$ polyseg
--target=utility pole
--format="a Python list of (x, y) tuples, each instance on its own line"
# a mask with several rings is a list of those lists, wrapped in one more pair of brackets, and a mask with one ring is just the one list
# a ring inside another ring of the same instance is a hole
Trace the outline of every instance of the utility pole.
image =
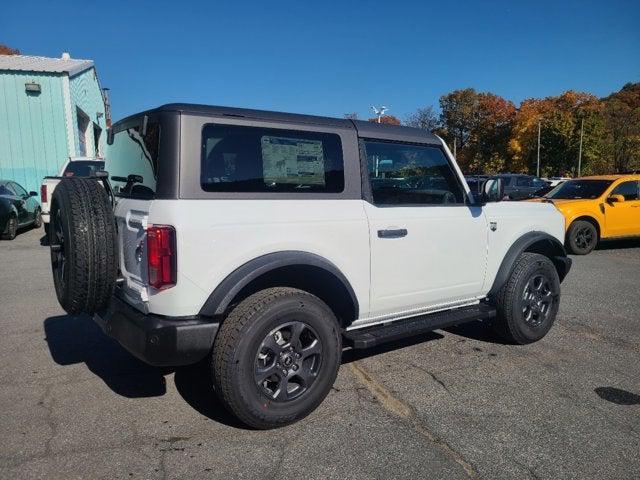
[(583, 137), (584, 123), (584, 119), (585, 118), (581, 119), (581, 125), (580, 138), (579, 147), (578, 168), (578, 177), (582, 176), (581, 175), (581, 163), (582, 153)]
[(378, 107), (374, 106), (370, 106), (375, 115), (377, 115), (377, 123), (381, 123), (381, 119), (384, 114), (388, 109), (386, 106), (382, 106)]
[(537, 165), (536, 176), (540, 178), (540, 153), (541, 133), (541, 121), (539, 118), (538, 123), (538, 134), (537, 155)]
[(457, 139), (458, 138), (454, 137), (453, 149), (453, 153), (454, 159), (458, 160), (457, 159)]

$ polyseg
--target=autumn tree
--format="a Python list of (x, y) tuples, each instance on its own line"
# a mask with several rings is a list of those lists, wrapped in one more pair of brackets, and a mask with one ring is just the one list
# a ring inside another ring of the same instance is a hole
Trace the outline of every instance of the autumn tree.
[(567, 91), (559, 96), (542, 99), (529, 99), (522, 102), (514, 122), (509, 146), (515, 171), (536, 172), (538, 136), (538, 122), (540, 122), (540, 156), (541, 176), (577, 175), (581, 128), (583, 131), (582, 174), (606, 172), (609, 168), (603, 160), (604, 141), (604, 126), (602, 116), (602, 103), (593, 95), (581, 92)]
[(510, 163), (510, 154), (508, 148), (512, 125), (516, 112), (515, 104), (492, 93), (479, 93), (471, 88), (461, 90), (457, 90), (441, 97), (440, 104), (442, 112), (440, 118), (441, 127), (440, 131), (451, 147), (455, 143), (457, 159), (466, 172), (489, 173), (495, 173), (509, 167)]
[[(380, 123), (392, 125), (401, 125), (401, 123), (399, 119), (392, 115), (383, 115), (380, 119)], [(370, 122), (378, 123), (378, 117), (373, 117), (368, 119), (369, 123)]]
[(640, 168), (640, 83), (628, 83), (619, 91), (603, 99), (603, 111), (606, 151), (612, 167), (617, 172), (622, 172)]
[(0, 55), (19, 55), (20, 51), (17, 49), (15, 49), (3, 44), (0, 44)]
[(418, 128), (429, 131), (433, 131), (439, 127), (439, 119), (432, 106), (428, 106), (426, 107), (420, 108), (406, 117), (404, 124), (411, 127)]

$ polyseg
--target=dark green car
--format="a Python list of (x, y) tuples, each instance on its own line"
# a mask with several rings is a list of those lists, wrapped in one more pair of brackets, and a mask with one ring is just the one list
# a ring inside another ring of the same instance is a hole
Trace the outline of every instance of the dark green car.
[(0, 180), (0, 237), (5, 240), (13, 240), (17, 233), (18, 229), (24, 227), (32, 225), (38, 229), (42, 224), (41, 207), (37, 199), (37, 192), (32, 191), (28, 193), (25, 189), (14, 181), (4, 180)]

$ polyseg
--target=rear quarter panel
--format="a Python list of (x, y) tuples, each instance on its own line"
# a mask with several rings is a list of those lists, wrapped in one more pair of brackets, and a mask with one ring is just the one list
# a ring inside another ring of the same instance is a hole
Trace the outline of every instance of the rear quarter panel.
[(333, 263), (349, 281), (359, 302), (361, 315), (369, 311), (369, 231), (361, 200), (182, 200), (155, 200), (149, 213), (149, 224), (171, 224), (176, 228), (178, 276), (177, 286), (158, 292), (151, 291), (149, 297), (149, 312), (173, 316), (194, 315), (198, 313), (210, 294), (223, 279), (246, 262), (266, 254), (289, 250), (295, 250), (316, 254)]

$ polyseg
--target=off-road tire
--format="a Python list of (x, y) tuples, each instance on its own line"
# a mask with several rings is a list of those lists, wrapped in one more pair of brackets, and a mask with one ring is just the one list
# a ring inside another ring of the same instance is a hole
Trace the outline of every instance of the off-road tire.
[(571, 224), (568, 230), (565, 243), (570, 253), (577, 255), (585, 255), (589, 253), (597, 246), (599, 239), (597, 229), (590, 221), (578, 220)]
[(11, 214), (7, 222), (4, 233), (1, 234), (0, 237), (3, 240), (12, 240), (16, 238), (18, 225), (17, 217), (13, 214)]
[[(534, 253), (525, 252), (520, 255), (516, 261), (511, 274), (505, 285), (498, 292), (496, 296), (492, 299), (497, 309), (497, 315), (492, 324), (494, 331), (507, 342), (518, 344), (526, 344), (535, 342), (543, 338), (551, 328), (555, 320), (559, 306), (560, 292), (560, 282), (555, 266), (546, 256)], [(539, 325), (532, 326), (532, 322), (527, 320), (526, 307), (526, 289), (529, 282), (540, 277), (547, 282), (553, 303), (549, 307), (548, 314), (541, 320)]]
[[(225, 407), (247, 426), (258, 429), (269, 429), (290, 424), (310, 414), (324, 399), (329, 392), (335, 380), (341, 360), (341, 331), (337, 320), (330, 308), (315, 296), (294, 288), (279, 287), (266, 289), (250, 296), (237, 305), (224, 320), (216, 337), (211, 357), (214, 389)], [(269, 398), (255, 381), (254, 376), (257, 355), (264, 338), (276, 327), (292, 319), (303, 322), (313, 328), (322, 344), (321, 363), (314, 382), (300, 396), (285, 402), (279, 402)]]
[[(53, 193), (48, 238), (51, 249), (51, 258), (55, 289), (59, 303), (70, 314), (93, 313), (106, 307), (113, 293), (117, 276), (117, 265), (118, 253), (115, 221), (111, 205), (104, 188), (95, 180), (80, 178), (63, 178)], [(63, 256), (61, 262), (60, 252)]]

